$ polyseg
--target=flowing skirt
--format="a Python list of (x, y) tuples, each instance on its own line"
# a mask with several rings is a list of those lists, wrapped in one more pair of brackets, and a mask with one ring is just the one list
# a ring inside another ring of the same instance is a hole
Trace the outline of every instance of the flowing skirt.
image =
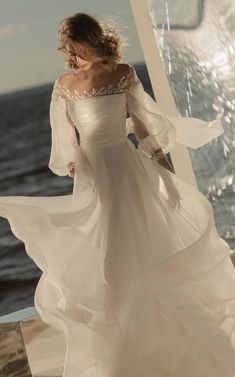
[(212, 206), (205, 196), (195, 188), (144, 155), (128, 140), (97, 149), (83, 142), (79, 148), (80, 162), (75, 174), (73, 191), (71, 195), (44, 197), (10, 196), (0, 198), (0, 216), (8, 220), (13, 234), (24, 242), (27, 253), (43, 272), (36, 288), (34, 299), (36, 309), (44, 322), (65, 334), (67, 348), (63, 373), (63, 377), (235, 377), (235, 271), (230, 256), (230, 247), (219, 236), (215, 226)]

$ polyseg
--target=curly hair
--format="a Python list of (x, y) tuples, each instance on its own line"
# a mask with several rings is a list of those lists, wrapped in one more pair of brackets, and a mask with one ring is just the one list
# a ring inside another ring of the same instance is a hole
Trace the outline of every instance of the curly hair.
[[(80, 57), (86, 60), (94, 62), (99, 62), (101, 66), (110, 71), (115, 70), (118, 63), (121, 59), (123, 55), (123, 47), (130, 44), (126, 42), (125, 38), (118, 33), (115, 24), (112, 20), (99, 21), (88, 14), (82, 13), (76, 13), (74, 15), (64, 19), (60, 22), (60, 27), (58, 31), (59, 43), (57, 50), (61, 51), (66, 54), (67, 53), (66, 44), (71, 44), (76, 46), (76, 49)], [(74, 69), (80, 68), (69, 56), (66, 62), (68, 67)]]

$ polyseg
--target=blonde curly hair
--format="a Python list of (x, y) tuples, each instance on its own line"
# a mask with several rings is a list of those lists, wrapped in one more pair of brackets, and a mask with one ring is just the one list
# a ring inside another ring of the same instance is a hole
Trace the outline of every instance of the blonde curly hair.
[[(73, 46), (75, 45), (79, 56), (86, 60), (94, 62), (99, 62), (101, 66), (110, 71), (115, 70), (119, 61), (120, 61), (123, 55), (123, 47), (129, 44), (124, 37), (119, 34), (113, 20), (98, 21), (98, 20), (87, 14), (83, 13), (76, 13), (74, 15), (64, 19), (60, 22), (60, 27), (58, 31), (59, 43), (57, 50), (61, 51), (67, 55), (66, 45), (69, 44)], [(65, 64), (70, 68), (75, 69), (80, 67), (69, 56)]]

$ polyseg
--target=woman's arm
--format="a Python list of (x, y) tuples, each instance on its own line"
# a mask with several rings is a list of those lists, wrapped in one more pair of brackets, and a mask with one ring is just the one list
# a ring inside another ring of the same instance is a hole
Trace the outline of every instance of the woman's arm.
[[(139, 118), (135, 133), (139, 133), (137, 129), (140, 120), (146, 125), (144, 133), (147, 134), (146, 129), (149, 134), (139, 145), (149, 156), (155, 150), (161, 148), (165, 154), (169, 153), (173, 148), (177, 142), (193, 149), (196, 149), (223, 134), (222, 113), (218, 113), (215, 119), (209, 122), (197, 118), (189, 117), (182, 117), (179, 112), (177, 116), (166, 115), (161, 109), (157, 103), (144, 89), (143, 85), (138, 76), (135, 70), (135, 68), (130, 65), (129, 66), (132, 72), (128, 80), (128, 86), (126, 94), (127, 109), (130, 115), (126, 122), (127, 129), (130, 130), (134, 128), (133, 122), (137, 119), (132, 114)], [(158, 160), (167, 168), (168, 164), (167, 161)], [(142, 130), (139, 134), (141, 139), (142, 134)], [(143, 126), (140, 127), (143, 131)]]
[(175, 172), (173, 168), (169, 162), (166, 156), (163, 152), (161, 148), (158, 149), (152, 153), (152, 157), (150, 157), (154, 160), (157, 159), (158, 163), (162, 166), (170, 171), (175, 174)]
[[(149, 132), (148, 132), (146, 127), (143, 122), (142, 122), (132, 113), (130, 113), (131, 118), (133, 122), (135, 134), (136, 134), (137, 138), (139, 141), (149, 136)], [(161, 148), (159, 147), (152, 152), (152, 159), (157, 159), (157, 160), (159, 164), (173, 173), (175, 173), (166, 156), (163, 152)]]
[(68, 112), (66, 100), (60, 87), (59, 80), (58, 78), (54, 84), (53, 90), (51, 95), (50, 110), (51, 140), (51, 149), (50, 158), (48, 166), (54, 173), (60, 176), (64, 176), (68, 175), (73, 177), (76, 170), (76, 161), (78, 156), (78, 152), (79, 144), (76, 136), (75, 125), (70, 117)]
[(70, 162), (67, 163), (67, 166), (69, 170), (69, 175), (70, 177), (74, 177), (75, 171), (75, 162), (70, 161)]

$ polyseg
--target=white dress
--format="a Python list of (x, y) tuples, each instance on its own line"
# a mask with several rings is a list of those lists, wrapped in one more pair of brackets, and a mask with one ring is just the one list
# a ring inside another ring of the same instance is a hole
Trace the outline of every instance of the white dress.
[[(111, 85), (87, 92), (77, 91), (72, 92), (55, 81), (50, 104), (50, 120), (52, 132), (52, 143), (49, 167), (56, 175), (63, 176), (70, 174), (66, 163), (75, 162), (76, 169), (72, 194), (52, 197), (0, 196), (0, 216), (8, 219), (13, 234), (24, 242), (27, 253), (43, 272), (35, 290), (35, 306), (43, 321), (61, 331), (65, 336), (67, 347), (63, 377), (235, 377), (235, 271), (230, 256), (230, 249), (227, 243), (219, 237), (214, 221), (212, 205), (203, 194), (149, 157), (152, 146), (160, 145), (165, 153), (170, 152), (176, 141), (193, 148), (197, 148), (222, 134), (221, 113), (210, 123), (199, 119), (167, 116), (161, 112), (157, 104), (144, 90), (134, 68), (127, 64), (125, 75)], [(131, 118), (127, 118), (127, 110), (145, 124), (150, 135), (140, 141), (138, 150), (126, 136), (134, 129)], [(75, 126), (79, 130), (80, 144), (77, 140)]]

